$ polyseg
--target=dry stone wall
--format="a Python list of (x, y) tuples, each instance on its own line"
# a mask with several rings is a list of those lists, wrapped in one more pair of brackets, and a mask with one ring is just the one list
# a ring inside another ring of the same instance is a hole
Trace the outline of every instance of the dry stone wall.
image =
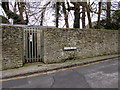
[[(90, 57), (104, 55), (113, 54), (117, 54), (118, 52), (118, 30), (97, 30), (91, 29), (86, 30), (76, 29), (71, 29), (53, 28), (48, 28), (44, 30), (44, 62), (46, 63), (61, 62), (66, 60), (67, 59), (85, 58)], [(74, 50), (64, 50), (64, 47), (75, 47), (78, 49)]]
[(22, 60), (23, 62), (23, 29), (21, 27), (7, 26), (0, 26), (2, 31), (2, 39), (1, 37), (2, 41), (2, 60), (1, 58), (2, 64), (2, 69), (6, 69), (13, 68), (21, 67), (23, 64)]
[[(66, 60), (75, 59), (79, 58), (79, 59), (96, 56), (112, 54), (117, 54), (118, 52), (118, 39), (120, 34), (118, 30), (100, 30), (90, 29), (86, 30), (78, 29), (74, 29), (56, 28), (42, 28), (39, 30), (42, 30), (41, 43), (40, 42), (41, 50), (41, 57), (43, 62), (45, 63), (49, 63), (62, 62)], [(23, 60), (24, 60), (23, 56), (24, 52), (23, 47), (23, 28), (14, 26), (6, 26), (2, 25), (4, 26), (0, 26), (0, 51), (3, 51), (1, 52), (0, 53), (0, 63), (2, 63), (2, 67), (0, 67), (0, 69), (6, 69), (15, 68), (23, 66)], [(77, 49), (73, 50), (64, 50), (65, 47), (74, 47)]]

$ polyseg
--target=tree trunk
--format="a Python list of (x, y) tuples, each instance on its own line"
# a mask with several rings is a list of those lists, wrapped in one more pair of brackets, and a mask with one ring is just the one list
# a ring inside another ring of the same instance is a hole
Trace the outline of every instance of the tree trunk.
[[(25, 22), (27, 21), (23, 19), (23, 16), (20, 16), (23, 15), (23, 10), (20, 11), (20, 15), (19, 15), (14, 12), (12, 12), (9, 8), (9, 2), (2, 2), (2, 7), (8, 17), (9, 20), (10, 18), (13, 19), (15, 25), (16, 24), (28, 24)], [(23, 4), (21, 7), (24, 8)], [(19, 10), (19, 7), (18, 8)]]
[(85, 28), (85, 15), (86, 17), (85, 12), (85, 5), (83, 1), (82, 8), (82, 28)]
[(40, 23), (41, 26), (43, 26), (43, 24), (45, 13), (47, 6), (51, 3), (49, 2), (45, 4), (44, 7), (44, 8), (41, 13), (41, 17), (39, 18), (41, 18)]
[(90, 15), (90, 11), (89, 8), (90, 10), (89, 5), (88, 6), (86, 1), (85, 4), (85, 5), (87, 13), (88, 18), (89, 28), (92, 28), (92, 24)]
[(69, 28), (68, 17), (68, 15), (66, 11), (65, 2), (62, 3), (63, 9), (64, 17), (66, 28)]
[(120, 0), (118, 3), (118, 9), (120, 9)]
[(108, 29), (110, 22), (110, 12), (111, 6), (111, 2), (107, 2), (107, 6), (106, 15), (107, 13), (106, 18), (106, 23)]
[(101, 10), (102, 0), (99, 2), (99, 8), (98, 15), (97, 28), (100, 29), (100, 22)]
[[(23, 24), (27, 22), (24, 20), (23, 13), (25, 10), (25, 2), (18, 2), (18, 7), (20, 15), (19, 13), (19, 16), (20, 20), (22, 21), (19, 22)], [(16, 23), (16, 22), (15, 21), (15, 23)]]
[(41, 18), (40, 25), (43, 26), (43, 24), (44, 12), (41, 13)]
[(59, 27), (59, 8), (60, 2), (56, 2), (56, 27)]
[(75, 3), (74, 6), (74, 28), (80, 28), (80, 5), (77, 3)]

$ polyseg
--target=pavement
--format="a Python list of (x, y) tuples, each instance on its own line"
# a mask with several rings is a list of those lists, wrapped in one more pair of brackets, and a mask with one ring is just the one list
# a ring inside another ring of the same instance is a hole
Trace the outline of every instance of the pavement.
[(41, 73), (45, 72), (48, 73), (46, 72), (51, 71), (55, 72), (53, 71), (58, 70), (65, 68), (68, 68), (82, 65), (86, 64), (91, 63), (102, 61), (110, 59), (114, 59), (114, 58), (118, 57), (117, 53), (116, 55), (111, 55), (101, 56), (89, 58), (78, 60), (80, 59), (76, 60), (67, 61), (63, 63), (46, 64), (41, 63), (31, 64), (26, 65), (23, 67), (13, 69), (3, 70), (5, 71), (0, 71), (0, 73), (3, 73), (0, 75), (1, 79), (15, 77), (21, 76), (34, 74), (37, 73)]
[[(113, 58), (115, 59), (110, 59), (105, 61), (97, 62), (92, 64), (86, 65), (84, 65), (81, 67), (72, 68), (57, 72), (42, 74), (34, 76), (29, 76), (29, 74), (26, 78), (24, 75), (24, 78), (19, 77), (14, 79), (15, 80), (9, 79), (7, 80), (2, 82), (2, 88), (9, 88), (8, 90), (13, 88), (17, 89), (18, 88), (28, 88), (26, 89), (35, 88), (110, 88), (107, 90), (116, 90), (113, 88), (118, 88), (118, 59)], [(95, 89), (91, 89), (89, 90), (93, 90)]]

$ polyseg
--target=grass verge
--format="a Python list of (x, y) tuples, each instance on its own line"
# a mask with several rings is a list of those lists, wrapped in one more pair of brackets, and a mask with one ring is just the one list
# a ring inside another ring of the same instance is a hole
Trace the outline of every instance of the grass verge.
[(85, 62), (86, 61), (97, 60), (106, 58), (118, 56), (118, 54), (114, 54), (112, 55), (104, 55), (100, 56), (90, 57), (82, 59), (77, 59), (67, 60), (64, 62), (55, 63), (49, 64), (44, 64), (43, 62), (39, 62), (31, 63), (24, 64), (24, 67), (32, 66), (36, 65), (43, 66), (41, 65), (46, 65), (59, 64), (64, 64), (71, 63), (71, 64)]

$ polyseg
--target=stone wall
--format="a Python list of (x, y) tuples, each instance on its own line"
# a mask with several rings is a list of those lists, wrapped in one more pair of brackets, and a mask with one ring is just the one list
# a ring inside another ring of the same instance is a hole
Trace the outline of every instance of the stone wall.
[[(116, 30), (90, 30), (72, 29), (62, 29), (54, 28), (46, 28), (48, 29), (44, 29), (44, 61), (45, 63), (49, 63), (65, 61), (67, 59), (84, 58), (90, 57), (103, 55), (114, 54), (118, 53), (118, 31)], [(76, 50), (66, 51), (65, 52), (64, 47), (74, 47), (78, 48)]]
[(2, 68), (2, 28), (0, 26), (0, 71)]
[(0, 26), (1, 29), (2, 27), (1, 31), (2, 29), (2, 38), (1, 37), (0, 39), (2, 39), (2, 59), (1, 58), (2, 64), (2, 69), (6, 69), (20, 67), (23, 65), (22, 59), (23, 61), (23, 29), (19, 27), (9, 26)]
[[(79, 59), (84, 58), (96, 56), (112, 54), (117, 54), (118, 52), (118, 38), (119, 34), (118, 30), (94, 30), (87, 29), (89, 30), (73, 29), (54, 28), (43, 28), (39, 29), (42, 30), (41, 37), (37, 37), (39, 38), (43, 38), (41, 40), (41, 58), (42, 58), (44, 63), (48, 63), (61, 62), (67, 60), (79, 58)], [(2, 63), (2, 68), (0, 68), (0, 69), (4, 69), (15, 68), (23, 66), (23, 59), (24, 61), (23, 54), (24, 54), (23, 47), (23, 28), (15, 26), (0, 26), (0, 51), (3, 51), (1, 52), (0, 53), (0, 63)], [(74, 50), (64, 50), (64, 47), (75, 47), (78, 49)]]

